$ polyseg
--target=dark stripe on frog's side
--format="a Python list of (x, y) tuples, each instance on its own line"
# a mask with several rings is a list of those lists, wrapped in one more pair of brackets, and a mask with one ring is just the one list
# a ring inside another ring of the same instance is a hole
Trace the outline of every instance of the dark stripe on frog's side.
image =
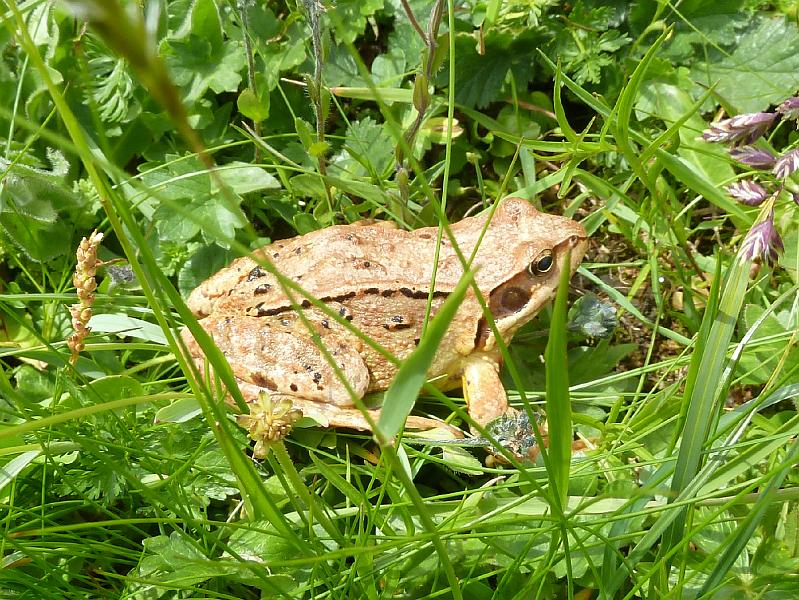
[[(380, 295), (386, 298), (400, 294), (406, 297), (416, 299), (428, 299), (428, 292), (421, 290), (415, 290), (405, 287), (393, 290), (385, 290), (381, 291), (375, 287), (371, 287), (363, 290), (360, 294), (355, 292), (348, 292), (340, 295), (320, 297), (319, 301), (323, 303), (340, 302), (344, 302), (352, 299), (358, 296), (373, 295)], [(254, 305), (255, 312), (252, 316), (262, 317), (263, 316), (273, 316), (292, 309), (290, 305), (284, 305), (266, 309), (262, 308), (264, 303)], [(432, 295), (435, 298), (447, 298), (450, 292), (439, 291), (434, 291)], [(299, 304), (303, 308), (310, 308), (311, 302), (306, 299)]]
[(491, 331), (488, 325), (487, 321), (485, 317), (481, 317), (478, 323), (476, 332), (474, 345), (475, 349), (479, 350), (484, 349), (489, 335)]

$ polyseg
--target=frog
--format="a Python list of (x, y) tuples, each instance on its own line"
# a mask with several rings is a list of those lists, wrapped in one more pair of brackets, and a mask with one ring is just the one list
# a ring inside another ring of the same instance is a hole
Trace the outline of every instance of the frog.
[[(502, 361), (497, 333), (506, 346), (521, 326), (533, 319), (555, 294), (563, 270), (576, 271), (587, 249), (585, 228), (570, 218), (539, 212), (530, 201), (510, 195), (489, 209), (451, 225), (452, 238), (438, 236), (438, 227), (424, 227), (410, 231), (374, 223), (336, 225), (272, 243), (235, 260), (199, 285), (189, 296), (187, 305), (228, 361), (243, 398), (252, 405), (266, 392), (274, 402), (289, 403), (293, 410), (322, 426), (370, 431), (380, 417), (380, 407), (365, 409), (360, 398), (387, 390), (403, 362), (420, 344), (427, 319), (433, 319), (464, 275), (464, 264), (455, 247), (469, 263), (475, 282), (462, 299), (438, 347), (427, 373), (429, 383), (444, 391), (462, 388), (473, 429), (480, 430), (496, 420), (519, 414), (510, 405), (500, 377)], [(405, 424), (406, 429), (427, 430), (448, 426), (438, 419), (410, 415)], [(185, 329), (183, 336), (191, 356), (203, 373), (205, 358), (200, 346)], [(292, 289), (281, 283), (274, 270), (297, 285)], [(483, 300), (491, 319), (480, 304)]]

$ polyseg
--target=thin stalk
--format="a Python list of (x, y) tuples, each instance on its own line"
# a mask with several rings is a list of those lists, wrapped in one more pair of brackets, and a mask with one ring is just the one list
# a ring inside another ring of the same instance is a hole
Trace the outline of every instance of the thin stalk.
[[(421, 70), (417, 74), (414, 82), (413, 103), (417, 113), (415, 120), (404, 134), (408, 150), (412, 151), (415, 138), (425, 118), (431, 99), (429, 92), (429, 84), (434, 74), (436, 53), (438, 49), (437, 38), (443, 14), (444, 0), (437, 0), (432, 10), (426, 34), (422, 29), (414, 15), (412, 10), (407, 1), (403, 0), (402, 5), (410, 22), (422, 39), (426, 47), (426, 60)], [(396, 163), (397, 179), (403, 202), (407, 205), (408, 199), (408, 170), (405, 164), (403, 145), (398, 145), (396, 152)]]
[[(248, 88), (252, 91), (255, 98), (258, 98), (257, 85), (255, 77), (255, 66), (253, 49), (250, 35), (249, 18), (246, 9), (246, 0), (237, 0), (237, 8), (242, 27), (245, 50), (247, 61), (247, 72)], [(259, 121), (253, 119), (253, 132), (255, 136), (261, 137), (261, 126)], [(255, 162), (260, 162), (261, 156), (261, 147), (256, 143), (254, 150), (254, 158)]]
[(308, 78), (307, 89), (314, 109), (316, 124), (316, 137), (317, 143), (320, 147), (317, 157), (318, 170), (322, 180), (328, 205), (327, 210), (328, 214), (332, 211), (333, 201), (329, 183), (326, 178), (326, 162), (325, 153), (322, 149), (325, 141), (325, 122), (326, 104), (323, 92), (322, 83), (323, 56), (322, 41), (322, 31), (320, 19), (320, 14), (323, 8), (317, 0), (302, 0), (308, 14), (312, 35), (312, 45), (314, 57), (314, 70), (313, 79)]

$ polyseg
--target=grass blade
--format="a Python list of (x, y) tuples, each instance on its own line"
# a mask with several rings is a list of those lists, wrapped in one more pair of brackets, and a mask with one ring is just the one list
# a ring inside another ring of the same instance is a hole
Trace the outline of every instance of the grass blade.
[[(570, 272), (565, 268), (561, 273), (557, 294), (554, 304), (549, 337), (545, 352), (546, 388), (546, 405), (549, 443), (548, 450), (550, 482), (561, 507), (565, 506), (568, 493), (569, 472), (573, 439), (571, 406), (567, 365), (566, 325), (567, 317), (567, 302)], [(568, 257), (565, 264), (569, 263)]]
[(467, 272), (430, 322), (423, 337), (415, 351), (404, 361), (391, 385), (386, 392), (375, 434), (380, 444), (385, 447), (401, 430), (415, 403), (421, 389), (427, 378), (427, 372), (443, 337), (473, 280), (473, 275)]
[(738, 528), (723, 542), (724, 551), (716, 566), (706, 580), (698, 596), (703, 596), (721, 583), (725, 575), (732, 567), (754, 534), (756, 529), (763, 519), (767, 510), (773, 506), (776, 494), (780, 488), (785, 478), (799, 459), (799, 440), (794, 439), (790, 449), (780, 468), (770, 476), (768, 483), (759, 498)]
[[(750, 263), (739, 256), (730, 268), (720, 300), (719, 308), (702, 352), (698, 352), (699, 360), (696, 383), (689, 397), (689, 405), (671, 488), (675, 496), (684, 490), (699, 471), (704, 447), (720, 415), (720, 407), (726, 387), (723, 376), (727, 362), (727, 351), (747, 289)], [(682, 508), (681, 513), (664, 537), (661, 553), (667, 552), (682, 539), (686, 513)]]

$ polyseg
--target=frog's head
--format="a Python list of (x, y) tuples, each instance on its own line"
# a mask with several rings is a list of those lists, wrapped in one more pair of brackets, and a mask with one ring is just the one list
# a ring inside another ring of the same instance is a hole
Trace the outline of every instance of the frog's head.
[[(572, 219), (538, 212), (528, 201), (517, 198), (505, 198), (499, 205), (489, 226), (483, 245), (487, 243), (494, 247), (493, 260), (501, 262), (487, 267), (493, 274), (491, 285), (486, 288), (488, 293), (486, 298), (497, 328), (507, 342), (522, 325), (532, 319), (556, 293), (562, 270), (567, 269), (572, 273), (577, 269), (587, 249), (587, 235), (582, 226)], [(495, 345), (494, 335), (483, 320), (478, 333), (478, 346), (490, 351)]]

